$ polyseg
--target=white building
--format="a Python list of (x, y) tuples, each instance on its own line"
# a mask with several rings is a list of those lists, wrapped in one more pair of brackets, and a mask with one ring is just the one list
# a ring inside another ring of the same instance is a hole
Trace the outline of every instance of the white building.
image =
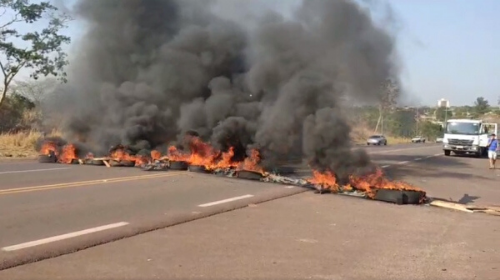
[(443, 107), (445, 108), (449, 108), (449, 101), (443, 98), (439, 100), (438, 101), (438, 107), (443, 108)]

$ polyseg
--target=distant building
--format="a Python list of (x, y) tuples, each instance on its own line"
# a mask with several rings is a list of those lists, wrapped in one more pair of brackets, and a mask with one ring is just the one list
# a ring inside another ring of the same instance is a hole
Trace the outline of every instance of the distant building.
[(451, 107), (449, 105), (449, 101), (443, 98), (443, 99), (438, 100), (438, 107), (443, 108), (447, 108)]

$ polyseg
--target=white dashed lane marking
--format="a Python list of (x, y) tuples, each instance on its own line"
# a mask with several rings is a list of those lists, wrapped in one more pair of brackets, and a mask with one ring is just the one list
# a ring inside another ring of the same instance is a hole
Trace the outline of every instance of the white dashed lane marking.
[(41, 245), (54, 242), (63, 240), (73, 238), (80, 236), (98, 232), (116, 228), (128, 225), (128, 222), (120, 222), (118, 223), (110, 224), (102, 226), (92, 228), (80, 231), (65, 234), (51, 237), (34, 241), (24, 243), (6, 247), (2, 248), (3, 251), (14, 251), (27, 248)]
[[(434, 158), (435, 157), (443, 155), (441, 153), (439, 154), (431, 155), (424, 158), (419, 157), (412, 160), (413, 161), (420, 161), (424, 159)], [(411, 161), (400, 161), (402, 162), (398, 162), (394, 165), (402, 165), (410, 163)], [(384, 165), (380, 167), (384, 169), (390, 167), (392, 166), (390, 165)]]

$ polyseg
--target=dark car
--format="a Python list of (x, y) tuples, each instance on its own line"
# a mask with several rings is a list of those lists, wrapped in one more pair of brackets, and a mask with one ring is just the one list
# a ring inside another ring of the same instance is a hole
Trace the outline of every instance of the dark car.
[(387, 139), (382, 135), (372, 135), (374, 136), (370, 136), (367, 140), (367, 145), (387, 145)]

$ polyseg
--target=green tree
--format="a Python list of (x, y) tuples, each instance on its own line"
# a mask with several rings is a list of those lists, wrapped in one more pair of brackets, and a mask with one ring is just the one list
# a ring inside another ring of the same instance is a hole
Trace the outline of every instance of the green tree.
[(490, 111), (490, 107), (489, 103), (486, 99), (482, 97), (478, 97), (474, 103), (474, 112), (477, 118), (477, 116), (479, 116), (483, 115), (489, 112)]
[(454, 113), (454, 118), (467, 118), (472, 110), (473, 112), (472, 107), (468, 106), (463, 106), (455, 108)]
[(436, 120), (443, 122), (444, 121), (453, 117), (453, 112), (451, 112), (448, 108), (440, 107), (436, 109), (435, 114)]
[(420, 133), (422, 136), (428, 138), (426, 139), (434, 140), (442, 135), (441, 125), (437, 124), (427, 121), (420, 123)]
[(380, 94), (381, 99), (379, 105), (379, 114), (377, 122), (375, 129), (375, 133), (381, 128), (382, 133), (384, 133), (384, 117), (387, 112), (395, 105), (398, 97), (400, 93), (400, 88), (398, 84), (394, 80), (390, 79), (386, 79), (380, 86), (381, 92), (381, 96)]
[[(65, 28), (70, 17), (63, 13), (58, 13), (58, 9), (48, 2), (44, 2), (32, 3), (28, 0), (0, 0), (0, 55), (0, 69), (4, 78), (2, 87), (0, 91), (0, 107), (4, 100), (11, 84), (16, 75), (24, 68), (31, 69), (30, 77), (36, 79), (40, 76), (58, 76), (64, 83), (66, 80), (66, 74), (63, 69), (68, 63), (66, 54), (61, 47), (65, 44), (70, 43), (70, 37), (60, 34), (61, 29)], [(29, 24), (28, 28), (19, 28), (23, 24)], [(43, 24), (45, 19), (47, 23)]]
[(28, 124), (23, 123), (23, 119), (25, 115), (25, 113), (31, 110), (35, 107), (35, 104), (27, 98), (21, 95), (13, 93), (6, 96), (4, 105), (0, 109), (0, 133), (11, 131), (17, 127), (26, 125)]
[(396, 110), (387, 116), (386, 127), (386, 131), (395, 136), (402, 137), (412, 137), (415, 132), (417, 111), (413, 110), (409, 110), (402, 109)]
[(17, 81), (13, 84), (11, 88), (11, 92), (18, 94), (27, 98), (33, 102), (38, 106), (45, 100), (50, 93), (54, 91), (58, 84), (56, 80), (57, 79), (47, 78), (46, 79), (42, 79), (34, 81), (31, 80), (27, 81)]

